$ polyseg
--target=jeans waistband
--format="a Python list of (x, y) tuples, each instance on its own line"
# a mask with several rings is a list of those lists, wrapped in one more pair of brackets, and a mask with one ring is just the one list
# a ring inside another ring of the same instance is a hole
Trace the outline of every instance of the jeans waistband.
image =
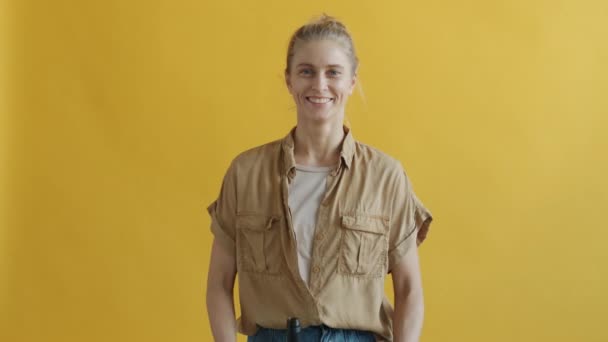
[[(375, 342), (375, 336), (372, 332), (360, 330), (333, 328), (323, 324), (319, 325), (302, 328), (299, 334), (301, 342), (328, 342), (326, 341), (345, 342), (355, 341), (362, 342)], [(248, 337), (248, 342), (270, 341), (275, 342), (286, 341), (287, 333), (287, 329), (281, 329), (265, 328), (259, 325), (256, 335)]]

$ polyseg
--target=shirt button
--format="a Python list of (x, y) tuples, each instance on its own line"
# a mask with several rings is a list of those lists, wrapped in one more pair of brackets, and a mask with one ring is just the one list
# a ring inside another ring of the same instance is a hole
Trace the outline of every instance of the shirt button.
[(314, 273), (318, 273), (320, 270), (319, 266), (315, 266), (312, 268), (312, 272)]

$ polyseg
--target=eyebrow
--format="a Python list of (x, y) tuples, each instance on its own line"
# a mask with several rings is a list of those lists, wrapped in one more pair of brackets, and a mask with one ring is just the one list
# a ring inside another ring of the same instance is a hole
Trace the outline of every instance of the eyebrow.
[[(333, 68), (339, 68), (343, 69), (344, 67), (342, 65), (336, 64), (331, 64), (327, 66)], [(296, 66), (296, 67), (307, 66), (314, 67), (314, 65), (307, 63), (301, 63)]]

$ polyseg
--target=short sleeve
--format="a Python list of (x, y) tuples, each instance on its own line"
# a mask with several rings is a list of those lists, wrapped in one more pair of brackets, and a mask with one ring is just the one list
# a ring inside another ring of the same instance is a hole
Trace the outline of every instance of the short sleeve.
[(406, 254), (410, 249), (419, 246), (426, 239), (429, 229), (430, 224), (433, 218), (431, 213), (423, 204), (416, 195), (414, 191), (411, 182), (402, 167), (395, 184), (391, 215), (391, 224), (389, 236), (388, 267), (389, 274), (393, 268)]
[(235, 227), (236, 205), (236, 179), (233, 162), (231, 164), (223, 178), (221, 189), (217, 199), (208, 206), (207, 210), (211, 218), (211, 230), (214, 236), (225, 249), (235, 254), (235, 243), (236, 231)]

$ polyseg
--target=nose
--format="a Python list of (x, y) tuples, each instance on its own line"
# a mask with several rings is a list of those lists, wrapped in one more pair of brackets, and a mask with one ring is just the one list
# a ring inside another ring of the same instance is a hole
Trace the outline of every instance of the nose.
[(318, 73), (314, 79), (313, 84), (313, 90), (319, 91), (322, 92), (327, 90), (327, 86), (328, 82), (326, 76), (322, 73)]

